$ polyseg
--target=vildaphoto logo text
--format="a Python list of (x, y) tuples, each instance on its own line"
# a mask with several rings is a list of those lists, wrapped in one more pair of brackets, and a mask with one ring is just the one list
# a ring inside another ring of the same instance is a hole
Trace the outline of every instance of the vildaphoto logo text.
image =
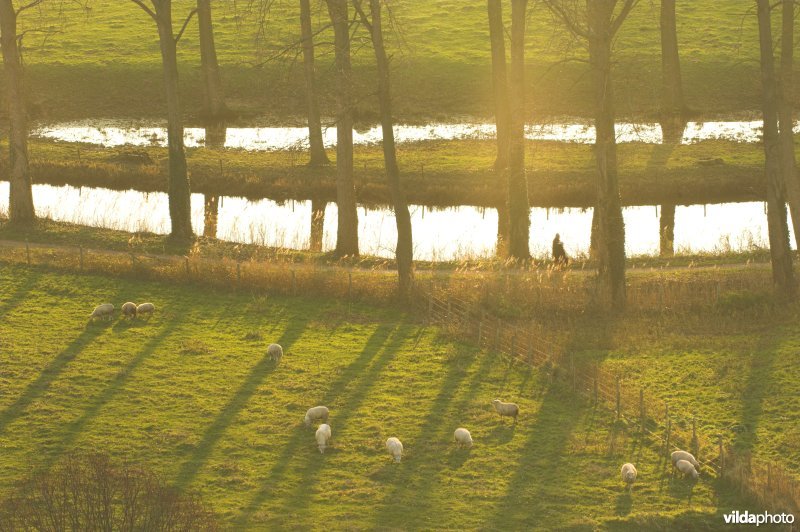
[(771, 514), (767, 512), (759, 513), (751, 513), (747, 511), (742, 512), (738, 511), (734, 511), (723, 515), (724, 520), (726, 524), (746, 524), (758, 526), (764, 524), (793, 524), (795, 520), (794, 514), (789, 513)]

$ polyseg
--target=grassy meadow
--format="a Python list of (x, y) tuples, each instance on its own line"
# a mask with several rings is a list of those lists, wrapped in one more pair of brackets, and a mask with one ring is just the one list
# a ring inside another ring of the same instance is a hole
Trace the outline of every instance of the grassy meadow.
[[(692, 144), (674, 146), (657, 144), (627, 143), (619, 146), (620, 194), (624, 205), (669, 204), (691, 204), (765, 200), (764, 150), (759, 144), (717, 140), (709, 140)], [(336, 201), (335, 164), (321, 168), (306, 167), (307, 155), (303, 152), (188, 148), (187, 155), (193, 191), (207, 194), (280, 200), (320, 198), (329, 201)], [(501, 201), (502, 189), (496, 186), (498, 177), (492, 169), (496, 155), (496, 143), (488, 140), (450, 140), (406, 143), (398, 145), (398, 154), (409, 203), (438, 206), (467, 205), (494, 207)], [(84, 144), (38, 140), (31, 142), (31, 173), (35, 183), (109, 188), (118, 190), (165, 191), (168, 172), (167, 150), (161, 147), (111, 148)], [(530, 205), (546, 207), (588, 207), (594, 205), (596, 170), (591, 146), (551, 141), (528, 141), (526, 160)], [(355, 147), (354, 177), (359, 201), (368, 204), (391, 204), (383, 168), (383, 155), (381, 147), (368, 145)], [(0, 158), (0, 172), (9, 165), (6, 151)], [(335, 162), (335, 150), (329, 150), (329, 158)]]
[[(32, 111), (42, 120), (83, 119), (97, 117), (164, 117), (164, 110), (157, 34), (153, 23), (132, 1), (96, 0), (89, 2), (65, 2), (57, 12), (54, 7), (27, 10), (19, 20), (23, 30), (48, 28), (46, 32), (33, 32), (25, 37), (25, 58), (30, 78)], [(470, 118), (490, 119), (492, 115), (488, 28), (485, 1), (436, 0), (391, 3), (395, 30), (387, 32), (393, 64), (395, 113), (400, 122)], [(265, 16), (245, 2), (218, 2), (214, 4), (217, 49), (230, 104), (244, 122), (253, 120), (302, 123), (305, 109), (301, 66), (294, 50), (282, 53), (299, 39), (297, 2), (277, 1)], [(759, 104), (758, 42), (755, 12), (752, 2), (702, 0), (677, 4), (677, 25), (687, 105), (700, 117), (754, 112)], [(530, 8), (527, 42), (528, 118), (537, 120), (558, 116), (592, 116), (585, 49), (569, 38), (540, 1)], [(616, 42), (616, 81), (617, 114), (628, 117), (655, 117), (660, 97), (659, 11), (657, 3), (641, 2), (624, 24)], [(363, 30), (355, 32), (354, 65), (358, 96), (357, 118), (362, 122), (376, 122), (373, 59)], [(198, 32), (195, 22), (190, 24), (179, 46), (185, 110), (195, 117), (200, 104)], [(333, 115), (332, 32), (328, 29), (319, 34), (318, 65), (323, 114)], [(176, 31), (194, 3), (190, 0), (173, 1)], [(327, 24), (325, 5), (312, 2), (316, 28)]]
[[(72, 449), (90, 449), (149, 466), (179, 487), (196, 491), (216, 510), (225, 528), (491, 528), (713, 528), (721, 525), (723, 512), (748, 507), (709, 476), (696, 483), (669, 477), (663, 454), (613, 423), (613, 415), (572, 399), (567, 392), (536, 373), (447, 338), (399, 311), (355, 305), (350, 312), (339, 301), (197, 291), (186, 287), (4, 266), (0, 270), (0, 494), (6, 491), (33, 466), (47, 466)], [(741, 415), (753, 419), (772, 416), (771, 389), (755, 393), (756, 379), (763, 379), (790, 345), (777, 335), (775, 354), (743, 379), (753, 383), (737, 396), (723, 381), (713, 384), (732, 406), (741, 402), (756, 406)], [(86, 324), (89, 311), (99, 301), (128, 301), (154, 301), (158, 310), (150, 321)], [(312, 430), (301, 425), (305, 409), (320, 403), (331, 407), (332, 446), (323, 457), (316, 448)], [(689, 347), (674, 338), (643, 346), (648, 353), (618, 352), (608, 357), (624, 360), (658, 358), (664, 349), (688, 354), (713, 347)], [(522, 412), (517, 426), (501, 423), (489, 404), (495, 396), (519, 402)], [(618, 474), (621, 462), (635, 461), (640, 477), (631, 495), (626, 493)], [(389, 435), (400, 436), (406, 448), (403, 463), (394, 465), (382, 446)], [(468, 426), (476, 443), (471, 451), (457, 450), (451, 440), (455, 426)], [(660, 378), (677, 393), (694, 393), (694, 381), (661, 371)], [(266, 346), (277, 340), (287, 352), (277, 368), (266, 357)], [(727, 353), (720, 345), (705, 358), (721, 357)], [(759, 333), (743, 332), (754, 346), (759, 343)]]

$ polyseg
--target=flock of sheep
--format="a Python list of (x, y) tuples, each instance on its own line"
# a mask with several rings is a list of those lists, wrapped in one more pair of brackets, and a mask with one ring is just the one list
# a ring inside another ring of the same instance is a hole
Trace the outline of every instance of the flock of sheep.
[[(154, 304), (147, 302), (138, 305), (132, 302), (127, 302), (122, 305), (121, 310), (123, 318), (132, 320), (143, 316), (151, 317), (155, 310)], [(107, 321), (113, 320), (115, 308), (112, 303), (105, 303), (97, 306), (89, 316), (90, 322), (100, 319)]]
[[(677, 471), (683, 474), (684, 477), (689, 476), (694, 480), (698, 480), (699, 474), (700, 464), (691, 453), (681, 450), (677, 450), (671, 453), (671, 461), (674, 468), (673, 473)], [(621, 468), (621, 474), (623, 482), (630, 488), (637, 478), (637, 471), (635, 467), (632, 463), (625, 463)]]
[[(307, 427), (317, 421), (323, 421), (316, 430), (315, 437), (319, 451), (324, 454), (332, 434), (332, 429), (327, 423), (330, 412), (326, 406), (316, 406), (308, 409), (304, 418), (304, 423)], [(519, 413), (519, 407), (514, 403), (508, 403), (493, 399), (492, 403), (497, 413), (502, 417), (513, 417), (515, 424)], [(389, 437), (386, 442), (387, 451), (397, 463), (402, 461), (403, 445), (398, 437)], [(466, 428), (460, 427), (454, 431), (454, 440), (459, 448), (472, 448), (473, 442), (470, 432)], [(279, 361), (282, 354), (282, 347), (277, 344), (271, 344), (268, 349), (268, 354), (273, 361)]]
[[(308, 426), (317, 421), (322, 421), (315, 433), (315, 438), (320, 453), (324, 453), (332, 436), (332, 429), (327, 423), (330, 411), (326, 406), (316, 406), (308, 409), (304, 418), (304, 424)], [(691, 453), (681, 450), (671, 452), (671, 459), (674, 469), (686, 476), (696, 480), (699, 476), (700, 464)], [(144, 303), (137, 305), (132, 302), (125, 302), (121, 308), (122, 316), (126, 319), (134, 319), (145, 316), (151, 317), (155, 310), (154, 303)], [(504, 402), (496, 399), (491, 402), (499, 417), (512, 417), (515, 425), (519, 414), (519, 407), (516, 403)], [(401, 462), (403, 451), (403, 445), (400, 439), (396, 437), (389, 437), (386, 442), (386, 449), (395, 462)], [(471, 448), (474, 442), (468, 429), (459, 426), (454, 432), (454, 441), (459, 448)], [(115, 308), (112, 303), (104, 303), (96, 307), (90, 316), (90, 321), (97, 319), (112, 320)], [(624, 463), (621, 468), (622, 481), (630, 488), (637, 478), (637, 471), (633, 463)], [(283, 355), (283, 349), (278, 343), (268, 345), (267, 354), (273, 363), (279, 364)]]

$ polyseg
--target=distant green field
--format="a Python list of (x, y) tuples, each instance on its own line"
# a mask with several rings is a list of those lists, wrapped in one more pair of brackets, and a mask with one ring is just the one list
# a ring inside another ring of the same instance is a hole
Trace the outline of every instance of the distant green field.
[[(49, 27), (59, 31), (46, 37), (30, 32), (24, 40), (35, 114), (45, 120), (103, 117), (158, 117), (164, 115), (157, 35), (152, 21), (129, 0), (94, 0), (88, 12), (68, 1), (60, 12), (29, 10), (23, 16), (22, 29)], [(468, 117), (489, 118), (492, 112), (486, 3), (482, 1), (435, 0), (429, 1), (391, 2), (397, 31), (390, 34), (393, 55), (396, 115), (401, 121), (450, 120)], [(259, 14), (244, 8), (248, 2), (215, 2), (216, 40), (230, 103), (244, 120), (300, 121), (304, 112), (302, 74), (293, 52), (268, 62), (299, 37), (297, 2), (275, 2), (259, 35)], [(748, 112), (759, 108), (758, 39), (753, 3), (745, 0), (678, 2), (677, 19), (687, 104), (703, 116)], [(530, 118), (591, 115), (585, 50), (569, 39), (541, 2), (533, 2), (529, 20), (527, 52)], [(658, 2), (641, 2), (623, 26), (616, 44), (617, 113), (624, 116), (654, 116), (659, 106), (660, 54)], [(358, 116), (363, 122), (375, 120), (373, 54), (362, 30), (355, 32), (355, 78), (359, 94)], [(193, 116), (199, 106), (197, 26), (192, 22), (179, 46), (186, 111)], [(330, 30), (319, 35), (318, 65), (324, 113), (333, 114), (333, 74)], [(175, 29), (193, 4), (192, 0), (175, 0)], [(327, 10), (315, 7), (316, 25), (327, 22)]]
[[(298, 528), (508, 529), (594, 527), (679, 529), (720, 527), (723, 512), (747, 507), (706, 476), (695, 485), (668, 476), (665, 461), (653, 449), (611, 424), (612, 415), (582, 404), (534, 373), (509, 365), (495, 355), (455, 343), (395, 311), (356, 306), (350, 315), (340, 302), (217, 293), (193, 288), (2, 266), (0, 278), (0, 494), (33, 465), (46, 466), (72, 448), (90, 449), (151, 467), (177, 486), (197, 490), (218, 512), (226, 527), (255, 529)], [(121, 304), (123, 300), (153, 301), (159, 310), (149, 322), (86, 324), (91, 307), (102, 300)], [(316, 449), (312, 430), (301, 425), (305, 409), (320, 403), (331, 407), (332, 447), (323, 457)], [(489, 402), (497, 396), (520, 403), (522, 414), (516, 427), (500, 423)], [(628, 459), (636, 462), (641, 476), (631, 496), (626, 494), (619, 478), (619, 465)], [(393, 464), (384, 449), (384, 440), (392, 434), (401, 438), (407, 450), (402, 464)], [(451, 440), (454, 427), (468, 426), (476, 442), (471, 452), (457, 450)], [(266, 345), (276, 340), (287, 350), (281, 365), (275, 368), (265, 356)]]

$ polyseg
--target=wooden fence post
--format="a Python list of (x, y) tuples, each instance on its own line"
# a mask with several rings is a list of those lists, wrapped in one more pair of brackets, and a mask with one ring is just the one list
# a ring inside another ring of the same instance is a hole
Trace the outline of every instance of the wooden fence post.
[(533, 336), (531, 331), (529, 329), (528, 333), (527, 352), (527, 358), (529, 366), (534, 367), (533, 352)]
[(640, 392), (639, 396), (640, 402), (640, 433), (644, 436), (645, 426), (645, 422), (646, 416), (644, 400), (644, 389), (640, 387)]

